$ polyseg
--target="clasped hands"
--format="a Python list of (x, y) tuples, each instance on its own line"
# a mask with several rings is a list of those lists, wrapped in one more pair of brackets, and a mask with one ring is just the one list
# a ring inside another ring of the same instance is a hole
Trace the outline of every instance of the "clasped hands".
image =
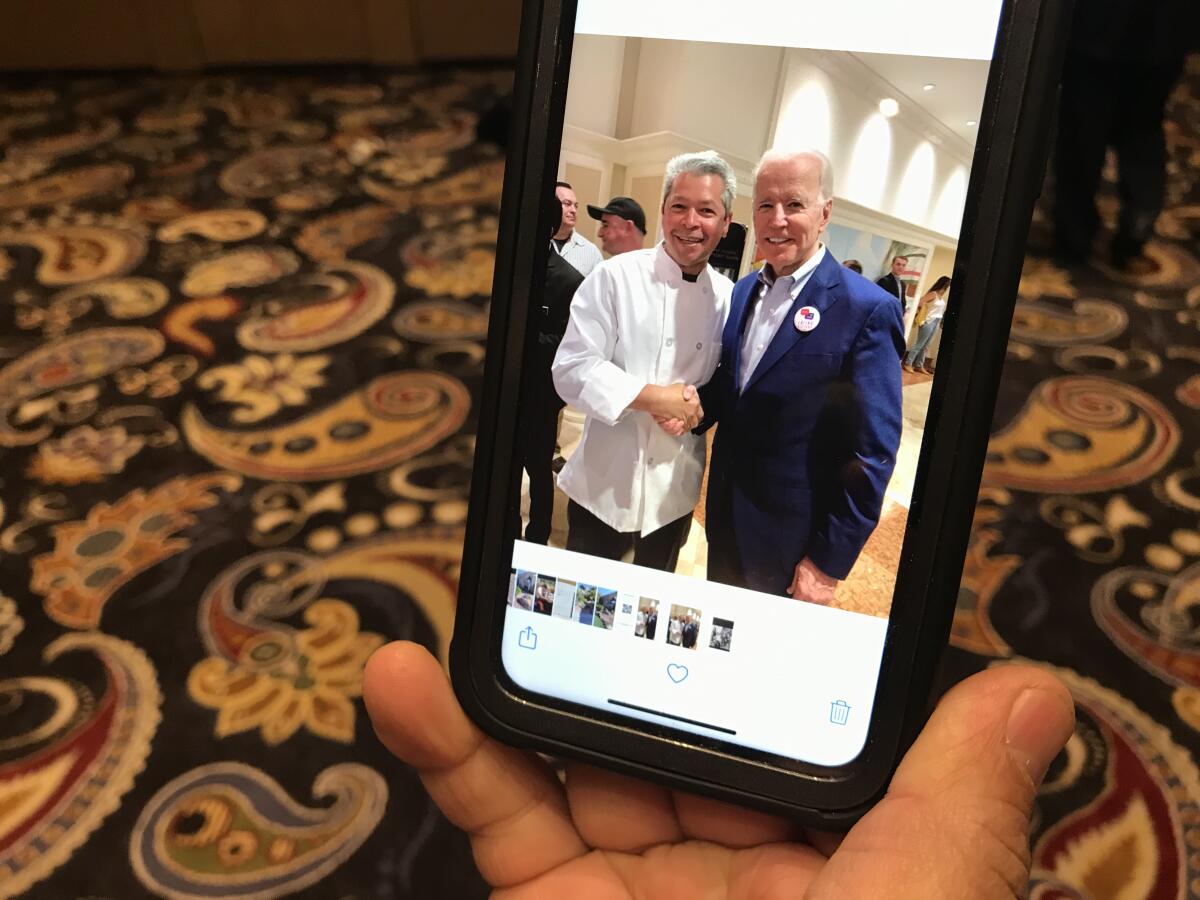
[(694, 428), (702, 421), (704, 414), (696, 387), (690, 384), (679, 383), (662, 388), (663, 394), (661, 399), (651, 411), (656, 423), (666, 432), (677, 437)]

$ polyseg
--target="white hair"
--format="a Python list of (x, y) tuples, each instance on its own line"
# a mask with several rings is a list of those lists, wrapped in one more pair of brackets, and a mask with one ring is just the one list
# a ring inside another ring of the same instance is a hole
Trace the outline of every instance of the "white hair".
[(723, 180), (724, 186), (721, 196), (726, 216), (731, 215), (736, 191), (736, 176), (731, 166), (715, 151), (710, 150), (701, 152), (677, 155), (668, 162), (666, 169), (663, 196), (664, 205), (672, 189), (675, 180), (680, 174), (707, 175), (715, 175)]
[(834, 186), (834, 178), (832, 164), (827, 155), (812, 149), (794, 151), (768, 150), (760, 159), (754, 170), (753, 176), (756, 183), (763, 168), (769, 163), (789, 161), (804, 158), (815, 159), (820, 166), (819, 178), (821, 197), (824, 202), (833, 198)]

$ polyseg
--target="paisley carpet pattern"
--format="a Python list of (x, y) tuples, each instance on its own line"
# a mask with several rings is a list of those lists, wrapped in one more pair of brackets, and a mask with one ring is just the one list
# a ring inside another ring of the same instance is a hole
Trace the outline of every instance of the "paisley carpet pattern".
[[(373, 737), (360, 700), (362, 663), (380, 642), (405, 636), (445, 657), (453, 614), (494, 253), (502, 159), (472, 139), (477, 115), (510, 86), (505, 69), (72, 79), (0, 85), (0, 736), (0, 897), (483, 897), (466, 843)], [(1200, 292), (1200, 106), (1183, 90), (1172, 104), (1170, 205), (1149, 252), (1160, 273), (1136, 282), (1102, 266), (1065, 270), (1029, 255), (943, 681), (1022, 658), (1053, 668), (1070, 684), (1079, 708), (1078, 732), (1052, 769), (1034, 821), (1034, 898), (1180, 898), (1200, 894), (1200, 777), (1192, 757), (1200, 741)]]
[(362, 665), (382, 642), (406, 636), (445, 658), (451, 631), (503, 166), (498, 152), (474, 143), (476, 117), (510, 89), (511, 73), (502, 69), (432, 72), (310, 72), (247, 76), (63, 79), (0, 87), (0, 699), (0, 897), (480, 897), (485, 893), (464, 838), (437, 814), (415, 777), (389, 757), (371, 731), (361, 702)]
[[(1077, 732), (1050, 771), (1034, 823), (1032, 897), (1041, 900), (1161, 900), (1200, 896), (1200, 783), (1194, 757), (1200, 742), (1200, 259), (1200, 100), (1200, 66), (1194, 66), (1167, 111), (1170, 154), (1168, 204), (1146, 253), (1161, 269), (1145, 278), (1128, 277), (1100, 262), (1065, 270), (1031, 251), (1027, 257), (948, 658), (943, 679), (946, 685), (989, 664), (1036, 660), (1062, 676), (1076, 697)], [(1100, 205), (1110, 230), (1116, 221), (1112, 184)], [(1048, 222), (1036, 213), (1031, 246), (1044, 236)]]

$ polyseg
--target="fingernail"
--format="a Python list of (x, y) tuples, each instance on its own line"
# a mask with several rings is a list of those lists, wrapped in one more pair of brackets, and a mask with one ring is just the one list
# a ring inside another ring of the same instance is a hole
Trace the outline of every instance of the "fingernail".
[(1026, 688), (1011, 707), (1006, 729), (1005, 742), (1010, 752), (1035, 783), (1040, 783), (1053, 760), (1072, 734), (1074, 726), (1074, 710), (1059, 693), (1039, 688)]

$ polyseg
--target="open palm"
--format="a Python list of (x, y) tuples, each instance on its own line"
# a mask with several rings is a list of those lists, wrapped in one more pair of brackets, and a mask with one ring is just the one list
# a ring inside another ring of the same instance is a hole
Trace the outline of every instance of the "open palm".
[(504, 900), (622, 898), (653, 900), (724, 898), (1009, 898), (1024, 895), (1030, 863), (1026, 835), (1035, 794), (1044, 772), (1073, 729), (1073, 707), (1067, 691), (1047, 672), (1017, 665), (995, 668), (966, 680), (946, 695), (896, 773), (886, 797), (844, 837), (803, 830), (786, 820), (668, 789), (581, 764), (567, 764), (565, 783), (536, 755), (509, 748), (483, 735), (464, 715), (438, 663), (419, 645), (399, 641), (378, 650), (365, 669), (364, 697), (378, 735), (395, 755), (417, 769), (428, 791), (449, 819), (468, 833), (481, 874)]

